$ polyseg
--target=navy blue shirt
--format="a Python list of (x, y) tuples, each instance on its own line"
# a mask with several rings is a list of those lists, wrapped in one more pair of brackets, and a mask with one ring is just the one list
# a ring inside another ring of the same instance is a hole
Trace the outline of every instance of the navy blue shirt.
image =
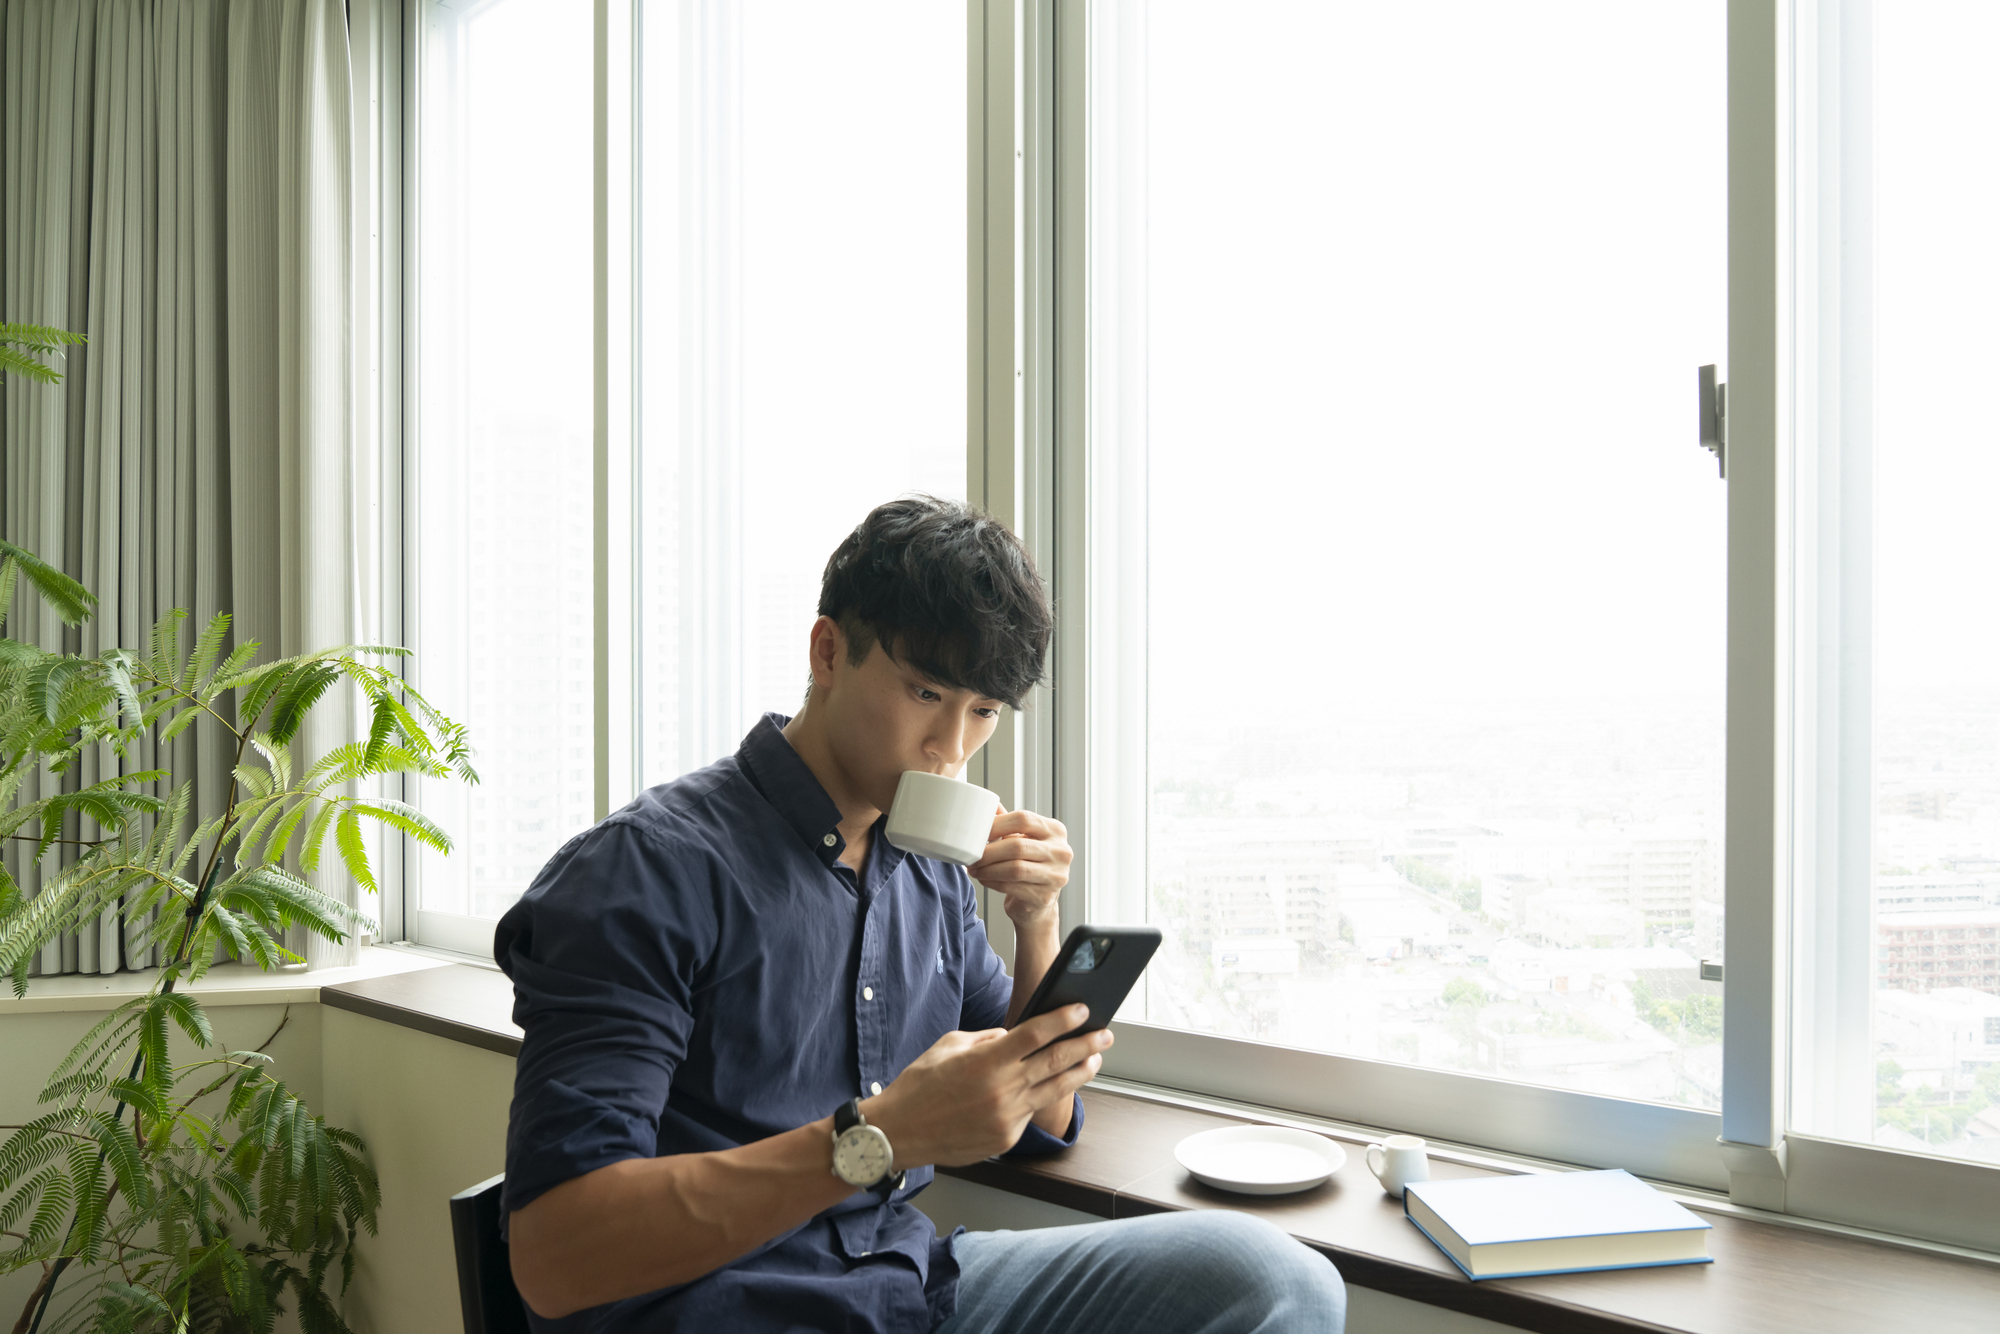
[[(947, 1032), (1002, 1026), (1012, 986), (977, 917), (975, 888), (962, 868), (894, 849), (876, 823), (861, 877), (840, 862), (839, 810), (779, 730), (787, 719), (766, 714), (730, 758), (651, 790), (563, 847), (497, 926), (494, 957), (516, 985), (515, 1021), (524, 1029), (507, 1144), (505, 1210), (518, 1210), (561, 1182), (624, 1159), (730, 1149), (824, 1118), (851, 1097), (872, 1095)], [(915, 1167), (901, 1190), (860, 1191), (801, 1226), (697, 1281), (531, 1325), (541, 1331), (847, 1331), (853, 1334), (919, 1334), (954, 1311), (958, 1272), (948, 1244), (908, 1199), (932, 1180), (932, 1168)], [(1030, 1124), (1013, 1153), (1050, 1152), (1074, 1141), (1083, 1121), (1079, 1097), (1066, 1141)]]

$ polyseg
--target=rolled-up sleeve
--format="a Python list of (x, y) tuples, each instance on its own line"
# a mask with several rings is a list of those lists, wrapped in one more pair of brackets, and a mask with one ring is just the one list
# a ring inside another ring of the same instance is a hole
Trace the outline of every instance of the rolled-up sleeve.
[[(1004, 1026), (1013, 983), (993, 946), (977, 913), (977, 891), (972, 881), (961, 872), (959, 878), (963, 885), (961, 908), (965, 973), (960, 1029), (976, 1031)], [(1075, 1145), (1084, 1121), (1084, 1109), (1080, 1094), (1075, 1095), (1068, 1133), (1060, 1139), (1030, 1121), (1019, 1140), (1004, 1156), (1031, 1156), (1053, 1152)]]
[(641, 829), (613, 819), (590, 830), (559, 854), (500, 921), (495, 936), (495, 959), (515, 984), (514, 1020), (523, 1030), (507, 1141), (505, 1211), (520, 1209), (556, 1185), (621, 1160), (655, 1156), (660, 1116), (693, 1028), (693, 981), (715, 947), (717, 919), (699, 863), (671, 856)]

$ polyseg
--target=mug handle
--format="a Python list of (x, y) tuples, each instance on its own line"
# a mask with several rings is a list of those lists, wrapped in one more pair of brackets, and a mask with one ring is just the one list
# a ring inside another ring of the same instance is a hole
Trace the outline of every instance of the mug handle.
[(1386, 1147), (1379, 1143), (1370, 1143), (1364, 1151), (1364, 1158), (1369, 1169), (1379, 1180), (1382, 1176), (1386, 1158)]

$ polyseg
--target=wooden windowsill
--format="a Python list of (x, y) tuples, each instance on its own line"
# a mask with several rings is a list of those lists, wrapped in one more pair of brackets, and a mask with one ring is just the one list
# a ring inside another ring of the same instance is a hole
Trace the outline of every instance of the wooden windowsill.
[[(1234, 1209), (1263, 1216), (1330, 1258), (1350, 1284), (1548, 1334), (1765, 1334), (1873, 1334), (1912, 1329), (1928, 1334), (2000, 1332), (2000, 1266), (1826, 1231), (1781, 1226), (1690, 1205), (1710, 1220), (1712, 1264), (1478, 1282), (1467, 1280), (1380, 1189), (1362, 1162), (1363, 1143), (1340, 1137), (1349, 1157), (1332, 1181), (1305, 1193), (1274, 1197), (1236, 1196), (1201, 1186), (1174, 1162), (1173, 1146), (1196, 1131), (1252, 1120), (1167, 1104), (1101, 1089), (1085, 1090), (1086, 1128), (1077, 1147), (1041, 1159), (994, 1160), (944, 1171), (966, 1180), (1108, 1219), (1183, 1209)], [(520, 1030), (511, 1023), (512, 983), (491, 969), (451, 965), (324, 987), (321, 1003), (509, 1055), (519, 1054)], [(1492, 1175), (1480, 1166), (1433, 1160), (1436, 1177)]]
[(510, 979), (494, 969), (461, 964), (445, 964), (423, 970), (323, 987), (319, 998), (322, 1004), (513, 1057), (519, 1054), (522, 1032), (512, 1021), (513, 987)]
[[(1631, 1334), (1635, 1331), (1736, 1334), (1752, 1331), (1869, 1334), (1920, 1328), (1929, 1333), (2000, 1330), (2000, 1267), (1847, 1236), (1778, 1226), (1709, 1211), (1711, 1264), (1471, 1282), (1405, 1217), (1400, 1202), (1385, 1195), (1364, 1165), (1361, 1142), (1342, 1139), (1348, 1161), (1327, 1184), (1292, 1196), (1256, 1197), (1216, 1191), (1193, 1180), (1172, 1158), (1178, 1140), (1199, 1131), (1249, 1121), (1092, 1089), (1084, 1091), (1087, 1121), (1078, 1146), (1047, 1158), (998, 1160), (944, 1170), (953, 1176), (1107, 1218), (1123, 1218), (1180, 1209), (1234, 1209), (1267, 1218), (1333, 1260), (1348, 1283), (1548, 1334)], [(1478, 1167), (1433, 1160), (1437, 1179), (1495, 1175)]]

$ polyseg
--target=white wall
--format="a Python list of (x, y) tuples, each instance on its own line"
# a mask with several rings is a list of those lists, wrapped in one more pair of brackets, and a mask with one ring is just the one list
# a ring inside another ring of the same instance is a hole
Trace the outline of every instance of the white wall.
[(350, 1324), (362, 1334), (447, 1334), (462, 1328), (448, 1206), (449, 1196), (501, 1172), (515, 1063), (511, 1057), (329, 1007), (323, 1014), (323, 1061), (327, 1119), (360, 1134), (367, 1144), (383, 1189), (378, 1234), (358, 1246), (356, 1278), (343, 1306)]

